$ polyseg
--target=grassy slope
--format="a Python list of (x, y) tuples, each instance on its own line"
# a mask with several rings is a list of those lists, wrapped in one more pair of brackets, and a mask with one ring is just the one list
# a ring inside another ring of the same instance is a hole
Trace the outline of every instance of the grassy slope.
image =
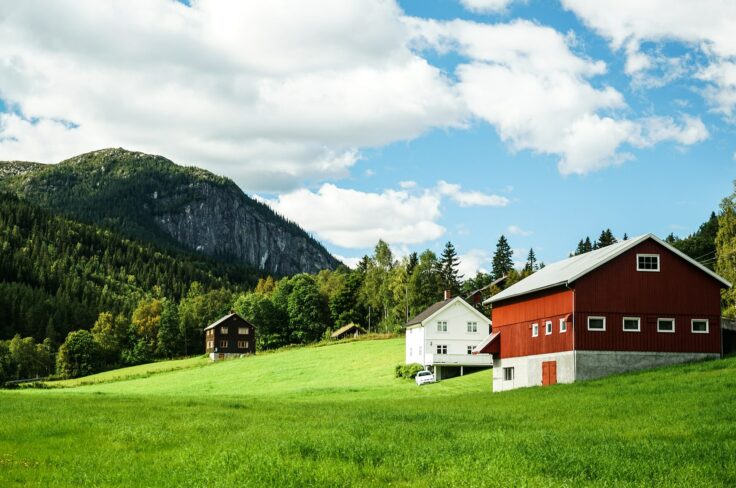
[(736, 358), (610, 378), (592, 382), (491, 394), (489, 371), (420, 388), (391, 377), (392, 366), (402, 359), (403, 341), (389, 340), (300, 349), (116, 382), (59, 390), (0, 392), (0, 485), (234, 486), (367, 485), (431, 486), (464, 485), (581, 485), (696, 486), (736, 484)]

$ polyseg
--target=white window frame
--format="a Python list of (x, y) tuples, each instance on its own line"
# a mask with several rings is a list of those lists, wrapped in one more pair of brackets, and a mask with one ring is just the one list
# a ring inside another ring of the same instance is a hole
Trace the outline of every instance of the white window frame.
[(560, 318), (559, 321), (559, 332), (562, 333), (566, 333), (567, 329), (567, 323), (565, 318)]
[[(675, 333), (676, 327), (676, 320), (673, 318), (658, 318), (657, 321), (657, 332), (660, 333)], [(671, 321), (672, 323), (672, 330), (662, 330), (660, 327), (660, 323), (663, 321)]]
[(467, 324), (467, 333), (477, 333), (478, 331), (478, 329), (477, 322), (473, 321), (468, 321)]
[[(709, 319), (700, 319), (695, 318), (691, 319), (691, 333), (698, 334), (708, 334), (709, 332)], [(694, 328), (694, 323), (697, 322), (705, 322), (706, 327), (706, 331), (695, 331)]]
[[(622, 320), (622, 330), (625, 332), (641, 332), (641, 318), (639, 317), (623, 317)], [(635, 329), (627, 329), (625, 328), (625, 324), (627, 320), (635, 320), (637, 323), (637, 328)]]
[(437, 321), (437, 332), (446, 333), (448, 330), (447, 321)]
[(504, 367), (503, 370), (504, 377), (504, 381), (513, 381), (514, 379), (514, 367)]
[(471, 355), (474, 348), (472, 345), (468, 345), (467, 348), (467, 354), (470, 355)]
[(539, 329), (538, 323), (533, 323), (532, 326), (532, 337), (538, 337)]
[[(587, 319), (587, 329), (588, 331), (599, 332), (605, 332), (606, 330), (606, 317), (602, 316), (588, 316)], [(602, 320), (603, 324), (603, 328), (602, 329), (594, 328), (591, 329), (590, 324), (591, 319), (598, 319)]]
[(546, 321), (545, 324), (545, 335), (551, 335), (553, 331), (553, 325), (552, 321)]
[(441, 355), (447, 355), (448, 353), (448, 346), (445, 344), (437, 344), (436, 347), (436, 354)]
[[(636, 267), (637, 271), (646, 272), (659, 272), (661, 267), (660, 258), (660, 254), (636, 254)], [(640, 257), (649, 258), (655, 257), (657, 261), (657, 265), (656, 269), (644, 269), (640, 267), (640, 263), (639, 259)]]
[(409, 356), (413, 356), (413, 348), (411, 347), (409, 347)]
[(418, 355), (421, 356), (422, 354), (422, 346), (419, 346), (418, 351)]

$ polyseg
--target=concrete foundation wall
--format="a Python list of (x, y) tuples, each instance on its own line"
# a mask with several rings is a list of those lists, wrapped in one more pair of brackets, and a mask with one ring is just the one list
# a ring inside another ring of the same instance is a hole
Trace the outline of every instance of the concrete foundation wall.
[[(574, 352), (568, 350), (567, 352), (544, 354), (511, 358), (494, 358), (493, 373), (493, 392), (505, 391), (517, 388), (542, 385), (542, 362), (549, 361), (557, 361), (557, 383), (572, 383), (575, 379), (575, 365)], [(505, 380), (504, 368), (514, 367), (514, 380)]]
[(624, 372), (648, 369), (666, 365), (718, 358), (720, 354), (704, 353), (674, 353), (650, 352), (603, 351), (575, 351), (576, 359), (576, 380), (589, 380)]
[(214, 352), (209, 354), (210, 360), (215, 361), (230, 359), (241, 358), (246, 356), (249, 354), (237, 353), (214, 353)]

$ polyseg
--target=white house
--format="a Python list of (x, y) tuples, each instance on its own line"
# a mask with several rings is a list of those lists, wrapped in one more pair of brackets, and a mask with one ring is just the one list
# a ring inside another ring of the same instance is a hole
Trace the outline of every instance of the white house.
[(464, 374), (469, 369), (486, 368), (492, 366), (492, 356), (488, 354), (472, 354), (474, 349), (490, 334), (491, 320), (460, 297), (450, 298), (449, 292), (445, 292), (445, 300), (435, 303), (411, 319), (406, 324), (406, 364), (418, 363), (434, 371), (438, 380)]

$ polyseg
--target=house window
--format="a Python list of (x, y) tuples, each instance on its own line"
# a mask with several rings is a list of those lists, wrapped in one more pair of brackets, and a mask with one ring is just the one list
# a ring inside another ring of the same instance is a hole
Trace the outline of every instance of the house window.
[(471, 333), (475, 333), (478, 331), (477, 326), (477, 322), (467, 322), (467, 332)]
[(238, 348), (243, 349), (247, 349), (249, 346), (249, 342), (247, 341), (238, 341)]
[(447, 354), (447, 345), (439, 345), (439, 343), (436, 347), (436, 353), (439, 354), (443, 354), (443, 355)]
[(445, 321), (438, 321), (437, 324), (437, 331), (440, 332), (447, 332), (447, 322)]
[(472, 354), (474, 348), (472, 347), (474, 346), (467, 346), (467, 354)]
[(536, 337), (538, 336), (539, 328), (538, 324), (534, 323), (533, 325), (532, 323), (532, 337)]
[(565, 318), (561, 318), (560, 320), (559, 318), (559, 332), (561, 333), (565, 333), (567, 330), (567, 324)]
[(707, 319), (691, 319), (691, 333), (709, 333), (709, 323)]
[(659, 254), (637, 254), (637, 271), (643, 271), (656, 272), (660, 271), (659, 260)]
[(210, 349), (214, 348), (214, 341), (207, 341), (207, 348)]
[(552, 331), (553, 325), (551, 321), (546, 321), (545, 326), (545, 334), (547, 335), (551, 335), (552, 333)]
[(221, 327), (221, 333), (224, 334), (228, 334), (228, 327)]
[(675, 333), (675, 319), (671, 318), (659, 318), (657, 321), (657, 331), (660, 332)]
[(409, 350), (409, 356), (412, 356), (413, 354), (413, 348), (410, 347)]
[(606, 331), (606, 321), (605, 317), (589, 316), (587, 320), (587, 327), (589, 331)]
[(238, 330), (238, 334), (243, 335), (248, 335), (249, 331), (250, 330), (246, 327), (239, 327)]
[(220, 343), (220, 347), (223, 348), (227, 348), (229, 347), (228, 342), (227, 340), (221, 340)]
[(421, 345), (418, 349), (418, 355), (422, 355), (422, 347)]
[(504, 367), (503, 370), (504, 376), (504, 380), (507, 381), (512, 381), (514, 378), (514, 368), (512, 367)]
[(623, 331), (634, 332), (640, 332), (641, 328), (640, 319), (639, 317), (623, 317)]

